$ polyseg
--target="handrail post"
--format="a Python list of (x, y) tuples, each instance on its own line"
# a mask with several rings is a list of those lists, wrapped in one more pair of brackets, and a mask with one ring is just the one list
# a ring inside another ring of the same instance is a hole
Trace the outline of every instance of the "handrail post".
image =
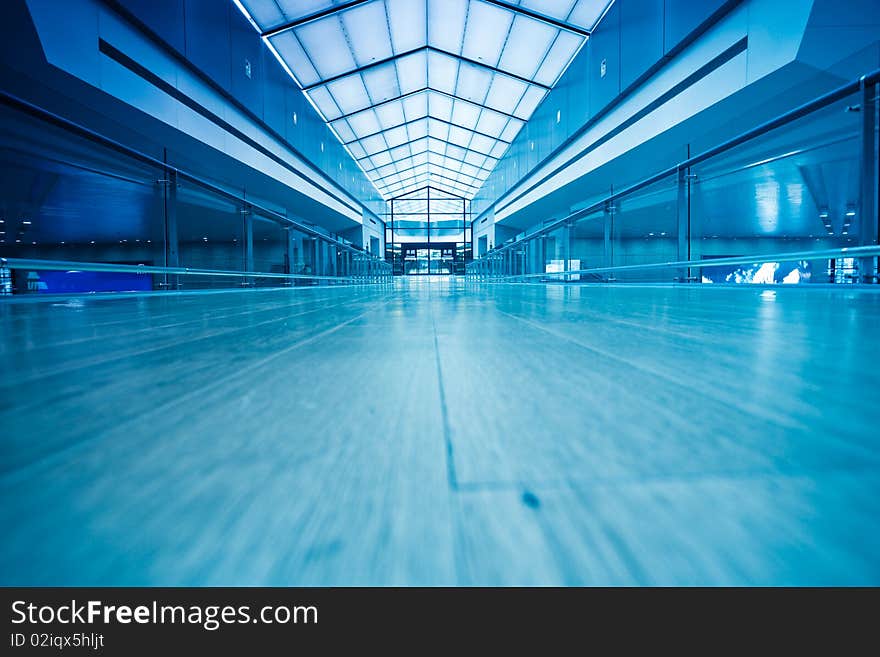
[(613, 200), (605, 202), (603, 212), (603, 267), (609, 267), (613, 266), (613, 230), (614, 216), (615, 212), (614, 207)]
[[(686, 166), (679, 166), (677, 173), (677, 260), (682, 261), (690, 260), (690, 214), (689, 210), (690, 182), (690, 168)], [(690, 278), (690, 268), (684, 268), (675, 272), (675, 278), (681, 282), (688, 282)]]
[[(164, 173), (164, 178), (156, 182), (162, 185), (164, 221), (164, 254), (165, 266), (169, 268), (175, 268), (179, 266), (179, 244), (177, 214), (177, 195), (178, 183), (177, 170), (168, 167)], [(179, 289), (179, 277), (175, 274), (164, 274), (162, 286), (168, 289)]]
[[(295, 274), (296, 260), (296, 232), (289, 226), (285, 228), (286, 240), (286, 246), (287, 262), (286, 273), (291, 274)], [(295, 279), (286, 279), (286, 284), (292, 287), (295, 283)]]
[(570, 281), (568, 273), (571, 268), (571, 264), (572, 242), (574, 231), (573, 232), (574, 222), (570, 219), (566, 219), (562, 228), (563, 270), (564, 274), (562, 280), (566, 283)]
[[(243, 249), (244, 269), (247, 273), (254, 271), (253, 231), (253, 223), (249, 206), (245, 203), (239, 210), (242, 219), (243, 239)], [(242, 282), (242, 286), (250, 286), (254, 284), (254, 280), (250, 277), (246, 277)]]

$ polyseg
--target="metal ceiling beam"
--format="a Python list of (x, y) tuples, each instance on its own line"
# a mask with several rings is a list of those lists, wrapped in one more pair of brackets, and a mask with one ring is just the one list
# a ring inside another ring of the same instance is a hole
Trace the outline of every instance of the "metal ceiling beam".
[(539, 12), (502, 0), (483, 0), (483, 1), (504, 9), (530, 18), (586, 38), (590, 37), (590, 31), (567, 22), (551, 17)]
[(405, 127), (424, 120), (433, 120), (452, 127), (456, 127), (476, 135), (482, 136), (495, 141), (509, 145), (511, 142), (502, 139), (477, 130), (470, 129), (431, 115), (427, 115), (398, 124), (343, 143), (347, 146), (372, 137), (377, 136), (400, 127)]
[[(466, 197), (454, 193), (429, 184), (414, 189), (399, 196), (389, 199), (389, 201), (423, 200), (429, 200), (427, 199), (408, 199), (406, 197), (412, 194), (426, 190), (432, 190), (444, 193), (462, 201), (467, 201)], [(447, 200), (445, 199), (429, 199), (432, 200)]]
[(300, 26), (338, 13), (353, 8), (371, 1), (372, 0), (351, 0), (313, 13), (293, 21), (283, 24), (262, 32), (261, 36), (268, 38), (295, 28)]
[(535, 86), (549, 92), (551, 87), (525, 77), (498, 68), (430, 45), (426, 45), (405, 52), (372, 62), (351, 70), (322, 80), (302, 88), (305, 92), (355, 75), (359, 75), (368, 70), (390, 63), (397, 59), (412, 55), (422, 51), (433, 52), (459, 60), (473, 66), (520, 81), (527, 85)]
[(389, 57), (374, 61), (359, 67), (331, 77), (323, 79), (318, 82), (303, 87), (303, 91), (309, 91), (319, 87), (328, 85), (339, 80), (352, 76), (361, 74), (367, 71), (394, 61), (426, 50), (424, 45)]
[[(471, 164), (464, 161), (458, 158), (443, 154), (427, 148), (406, 157), (415, 157), (427, 153), (447, 158), (455, 162), (472, 166), (488, 174), (491, 174), (493, 170), (485, 167)], [(394, 164), (397, 162), (391, 162), (391, 163), (377, 167), (362, 169), (368, 176), (372, 173), (376, 172), (380, 169)]]
[(426, 185), (408, 192), (403, 195), (389, 199), (389, 201), (422, 201), (429, 200), (433, 201), (440, 200), (452, 200), (449, 199), (407, 198), (409, 195), (426, 190), (432, 190), (451, 195), (456, 200), (464, 201), (468, 200), (464, 197), (436, 187), (432, 185)]
[[(428, 179), (437, 178), (450, 181), (450, 183), (475, 190), (475, 191), (479, 189), (479, 187), (471, 184), (448, 177), (438, 173), (427, 172), (427, 173), (423, 175), (427, 175)], [(404, 184), (408, 181), (419, 178), (422, 174), (414, 175), (403, 179), (397, 183), (393, 183), (396, 185)], [(393, 185), (389, 185), (390, 188)]]
[(330, 124), (376, 108), (411, 96), (430, 91), (480, 108), (487, 109), (495, 113), (525, 124), (525, 120), (514, 115), (496, 109), (447, 92), (428, 86), (406, 93), (349, 113), (340, 116), (329, 120)]
[(409, 145), (422, 140), (432, 139), (476, 154), (496, 160), (501, 158), (496, 158), (487, 153), (484, 153), (475, 149), (463, 147), (443, 139), (426, 135), (426, 136), (404, 142), (396, 146), (369, 153), (360, 158), (354, 158), (359, 161), (385, 153), (390, 153), (390, 151)]
[[(470, 202), (471, 197), (465, 196), (468, 192), (461, 190), (452, 191), (449, 189), (435, 185), (430, 185), (431, 188), (441, 193), (460, 198), (465, 201)], [(400, 198), (419, 191), (427, 187), (423, 184), (412, 186), (414, 187), (408, 191), (400, 190), (397, 192), (400, 196), (387, 200), (407, 200), (404, 198)]]
[[(425, 167), (434, 167), (456, 174), (461, 174), (462, 172), (445, 166), (426, 162), (427, 163), (415, 165), (399, 171), (394, 172), (378, 178), (373, 179), (373, 182), (379, 183), (378, 182), (394, 176), (399, 175)], [(470, 174), (463, 174), (473, 180), (478, 180), (477, 178)]]
[(497, 74), (503, 75), (520, 81), (526, 84), (538, 87), (546, 91), (550, 91), (551, 87), (525, 77), (509, 72), (503, 70), (493, 66), (474, 60), (428, 45), (425, 50), (441, 54), (458, 59), (469, 64)]

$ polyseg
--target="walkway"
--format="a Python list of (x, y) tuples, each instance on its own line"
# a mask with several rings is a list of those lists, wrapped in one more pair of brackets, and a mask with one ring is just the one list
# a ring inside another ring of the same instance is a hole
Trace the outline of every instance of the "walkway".
[(0, 584), (63, 585), (669, 584), (880, 584), (880, 294), (842, 290), (492, 285), (421, 279), (382, 288), (345, 287), (0, 303)]

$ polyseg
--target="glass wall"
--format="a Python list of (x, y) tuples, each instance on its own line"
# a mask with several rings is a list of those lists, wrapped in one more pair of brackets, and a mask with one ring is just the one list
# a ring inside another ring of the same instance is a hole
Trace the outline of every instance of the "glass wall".
[[(231, 271), (246, 271), (246, 223), (250, 218), (244, 205), (203, 186), (181, 179), (176, 186), (176, 215), (179, 254), (177, 264), (185, 268)], [(190, 275), (185, 277), (177, 276), (174, 282), (178, 289), (193, 289), (227, 287), (232, 283), (224, 277), (205, 275)], [(246, 285), (249, 281), (241, 279), (234, 283), (238, 286)]]
[(462, 197), (430, 187), (416, 191), (389, 201), (386, 222), (386, 259), (394, 265), (394, 274), (463, 274), (467, 263), (473, 259), (472, 238), (468, 201)]
[(877, 283), (877, 137), (878, 133), (877, 82), (872, 80), (864, 89), (852, 84), (816, 101), (814, 110), (801, 109), (779, 119), (772, 128), (762, 128), (707, 153), (697, 155), (626, 190), (616, 192), (561, 221), (552, 222), (495, 249), (467, 268), (472, 275), (516, 281), (543, 280), (578, 282), (665, 282), (719, 284)]
[(199, 181), (185, 173), (55, 123), (49, 124), (36, 115), (0, 104), (0, 260), (4, 294), (35, 294), (175, 290), (377, 282), (390, 276), (390, 267), (362, 249), (328, 234), (298, 226), (281, 213), (261, 207), (232, 192)]
[[(679, 180), (677, 175), (672, 175), (636, 192), (616, 198), (608, 206), (610, 226), (610, 247), (606, 267), (631, 266), (688, 259), (686, 250), (679, 253), (678, 245), (679, 231), (678, 220)], [(633, 269), (621, 269), (606, 275), (606, 280), (631, 281), (650, 281), (669, 276), (670, 272)], [(687, 225), (681, 225), (682, 238), (686, 240)]]
[[(798, 120), (782, 131), (774, 131), (692, 167), (689, 178), (690, 215), (692, 228), (691, 245), (693, 259), (710, 260), (745, 254), (760, 255), (791, 252), (804, 252), (858, 246), (862, 219), (860, 208), (861, 130), (862, 118), (860, 112), (846, 110), (860, 104), (859, 94), (853, 94), (823, 109)], [(702, 267), (699, 273), (702, 282), (824, 282), (835, 282), (836, 259), (805, 258), (787, 262), (750, 263), (732, 266)]]

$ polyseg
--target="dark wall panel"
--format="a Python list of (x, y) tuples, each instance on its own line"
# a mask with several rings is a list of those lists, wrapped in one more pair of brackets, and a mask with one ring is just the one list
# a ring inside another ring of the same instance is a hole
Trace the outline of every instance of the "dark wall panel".
[(185, 46), (184, 21), (184, 0), (117, 0), (120, 5), (129, 11), (138, 19), (179, 52), (184, 54)]
[(301, 91), (292, 85), (285, 89), (285, 107), (287, 119), (285, 126), (285, 134), (288, 141), (294, 148), (301, 150), (302, 146), (304, 132), (307, 112), (303, 112), (306, 101)]
[(235, 9), (231, 2), (228, 7), (218, 6), (217, 0), (186, 0), (185, 5), (186, 31), (186, 54), (190, 61), (226, 90), (230, 90), (231, 70), (229, 39), (230, 6)]
[(259, 36), (240, 11), (229, 11), (230, 25), (230, 47), (231, 69), (230, 91), (236, 98), (257, 116), (263, 116), (263, 96), (264, 78), (262, 68), (262, 52), (264, 48)]
[(606, 106), (617, 97), (620, 91), (620, 5), (616, 1), (599, 24), (589, 40), (587, 46), (589, 53), (590, 111), (593, 116)]
[(664, 0), (618, 0), (620, 15), (620, 89), (625, 89), (663, 57), (663, 22)]
[(263, 104), (263, 120), (270, 128), (281, 135), (285, 135), (286, 127), (286, 100), (285, 95), (286, 87), (294, 84), (270, 51), (264, 47), (263, 52), (264, 93)]
[(566, 105), (563, 109), (561, 118), (566, 137), (588, 120), (590, 116), (590, 80), (588, 75), (590, 66), (589, 47), (584, 47), (576, 57), (563, 77), (559, 84), (565, 83), (567, 89), (565, 95)]
[(676, 46), (726, 2), (723, 0), (665, 0), (664, 52), (668, 52)]

